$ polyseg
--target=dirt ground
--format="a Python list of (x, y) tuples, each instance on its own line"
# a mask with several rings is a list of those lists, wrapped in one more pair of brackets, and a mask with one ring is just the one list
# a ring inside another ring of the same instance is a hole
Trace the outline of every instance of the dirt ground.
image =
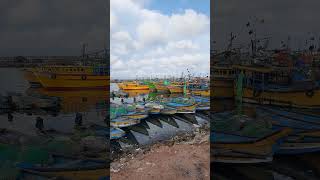
[(209, 135), (205, 134), (197, 135), (197, 136), (190, 140), (182, 142), (167, 144), (160, 144), (154, 145), (147, 151), (142, 151), (138, 149), (136, 154), (134, 155), (119, 159), (111, 164), (111, 180), (124, 180), (128, 179), (133, 180), (183, 180), (210, 180), (210, 152)]

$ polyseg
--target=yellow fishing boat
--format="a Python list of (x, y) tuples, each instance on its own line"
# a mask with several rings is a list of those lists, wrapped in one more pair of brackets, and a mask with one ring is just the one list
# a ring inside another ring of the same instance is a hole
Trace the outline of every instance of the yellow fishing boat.
[(183, 85), (171, 85), (167, 86), (167, 87), (170, 92), (170, 93), (174, 94), (175, 93), (183, 93)]
[(189, 83), (187, 89), (188, 89), (188, 93), (190, 93), (197, 96), (210, 96), (210, 89), (209, 89), (207, 84), (201, 83)]
[(33, 87), (40, 87), (42, 86), (40, 82), (34, 74), (32, 70), (33, 69), (25, 69), (24, 72), (24, 78), (28, 81), (32, 88)]
[[(244, 102), (274, 105), (294, 107), (303, 108), (320, 108), (320, 87), (314, 84), (312, 80), (307, 80), (294, 83), (289, 83), (291, 78), (291, 70), (287, 68), (279, 68), (271, 67), (273, 68), (261, 67), (235, 66), (238, 74), (243, 73), (244, 77), (242, 92), (242, 98)], [(234, 93), (238, 89), (234, 86)]]
[(149, 86), (147, 85), (141, 84), (137, 82), (127, 82), (120, 84), (120, 87), (118, 83), (118, 85), (121, 89), (126, 90), (149, 90)]
[(168, 87), (162, 84), (163, 83), (157, 83), (159, 84), (155, 84), (155, 89), (156, 87), (157, 92), (162, 92), (166, 93), (170, 91), (169, 90)]
[(232, 67), (226, 66), (213, 66), (212, 69), (211, 88), (211, 96), (214, 98), (232, 98), (234, 97), (234, 93), (233, 89), (235, 72)]
[(200, 96), (210, 96), (210, 90), (208, 89), (206, 90), (191, 90), (191, 92), (193, 95)]
[(192, 105), (187, 105), (175, 106), (170, 106), (173, 107), (178, 111), (175, 113), (195, 113), (196, 109), (196, 105), (194, 104)]
[(36, 68), (32, 71), (35, 76), (44, 88), (52, 90), (65, 90), (86, 89), (109, 89), (109, 83), (108, 68), (105, 66), (90, 67), (82, 66), (51, 66), (53, 67), (40, 68)]
[(141, 95), (145, 95), (149, 93), (150, 92), (149, 89), (143, 89), (141, 90), (123, 90), (123, 92), (128, 94), (129, 97), (135, 97)]

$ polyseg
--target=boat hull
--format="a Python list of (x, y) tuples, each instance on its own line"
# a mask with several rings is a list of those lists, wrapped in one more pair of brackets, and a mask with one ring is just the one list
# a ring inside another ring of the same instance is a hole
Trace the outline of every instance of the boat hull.
[[(268, 136), (259, 139), (255, 139), (242, 141), (229, 142), (217, 141), (212, 141), (211, 149), (214, 155), (213, 157), (213, 161), (225, 162), (231, 163), (229, 162), (240, 163), (247, 163), (264, 162), (268, 162), (270, 157), (278, 150), (281, 143), (286, 136), (292, 132), (288, 127), (283, 129), (275, 132)], [(235, 159), (227, 159), (224, 157), (234, 157)], [(220, 151), (221, 153), (216, 153)], [(231, 152), (232, 156), (230, 154)], [(224, 159), (224, 161), (221, 160)]]
[(212, 97), (217, 99), (222, 98), (233, 98), (234, 96), (233, 83), (234, 83), (233, 79), (213, 79), (211, 91), (211, 95)]
[(42, 85), (45, 89), (54, 90), (72, 90), (93, 89), (105, 89), (105, 90), (109, 89), (109, 76), (101, 75), (83, 75), (67, 74), (63, 74), (41, 73), (37, 73), (36, 76)]
[(179, 93), (183, 93), (183, 87), (175, 86), (168, 86), (168, 88), (171, 94)]
[(306, 108), (320, 108), (320, 89), (314, 90), (312, 95), (307, 93), (309, 92), (307, 91), (286, 91), (288, 92), (282, 91), (284, 92), (276, 91), (265, 91), (257, 93), (254, 93), (254, 90), (250, 88), (244, 88), (243, 91), (243, 100), (244, 102), (268, 105), (273, 105), (289, 107)]

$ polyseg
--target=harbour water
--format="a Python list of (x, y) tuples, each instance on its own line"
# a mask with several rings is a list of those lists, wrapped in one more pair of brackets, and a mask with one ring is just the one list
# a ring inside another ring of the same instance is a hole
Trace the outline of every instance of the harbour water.
[[(94, 135), (94, 130), (88, 128), (93, 124), (107, 127), (105, 120), (107, 113), (107, 92), (103, 90), (52, 91), (46, 90), (42, 88), (31, 88), (25, 77), (22, 69), (12, 68), (0, 68), (0, 92), (1, 98), (11, 96), (19, 108), (0, 109), (0, 160), (7, 163), (1, 163), (0, 170), (0, 174), (5, 177), (11, 178), (15, 176), (25, 180), (29, 177), (20, 171), (16, 170), (14, 164), (22, 162), (21, 154), (23, 154), (25, 148), (35, 148), (42, 149), (47, 154), (56, 153), (68, 156), (76, 156), (80, 158), (90, 157), (96, 154), (96, 158), (104, 159), (108, 157), (107, 153), (107, 137), (103, 137), (104, 139), (98, 139), (100, 143), (98, 148), (92, 146), (93, 141), (97, 141), (98, 137)], [(17, 152), (9, 152), (17, 155), (12, 158), (6, 158), (5, 149), (15, 149)], [(50, 102), (52, 101), (56, 102), (51, 107), (44, 107), (43, 102)], [(6, 176), (5, 171), (11, 168), (13, 173)], [(81, 116), (81, 122), (76, 121), (76, 116)], [(33, 143), (35, 142), (43, 142), (41, 143)], [(36, 106), (39, 104), (43, 106)]]

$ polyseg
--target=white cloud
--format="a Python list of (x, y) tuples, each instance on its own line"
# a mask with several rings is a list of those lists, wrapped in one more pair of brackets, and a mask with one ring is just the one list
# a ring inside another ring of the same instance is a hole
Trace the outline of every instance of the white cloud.
[(158, 75), (172, 75), (179, 76), (182, 72), (186, 72), (187, 69), (191, 69), (195, 72), (209, 73), (209, 40), (209, 17), (194, 10), (189, 9), (169, 14), (164, 14), (156, 10), (151, 10), (144, 7), (151, 1), (147, 0), (141, 0), (137, 1), (131, 0), (111, 0), (111, 73), (111, 78), (132, 78), (145, 76), (148, 77)]

